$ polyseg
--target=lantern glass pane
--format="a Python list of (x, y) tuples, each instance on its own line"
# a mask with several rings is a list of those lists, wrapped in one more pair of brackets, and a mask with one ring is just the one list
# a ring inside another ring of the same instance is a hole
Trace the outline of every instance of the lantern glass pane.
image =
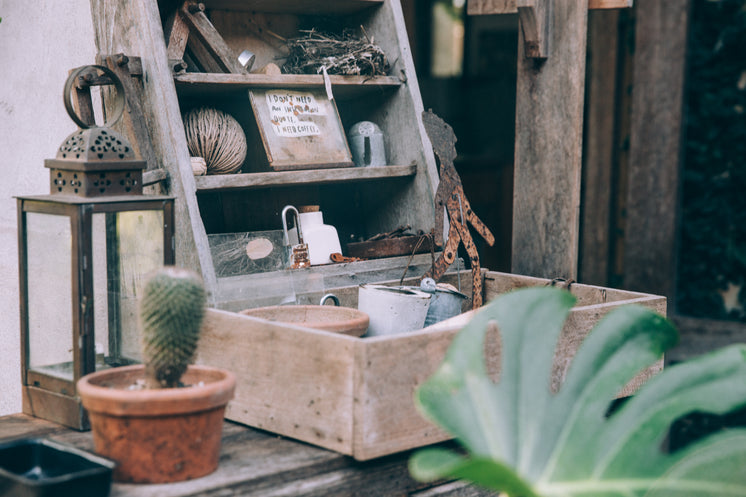
[(66, 216), (30, 212), (26, 214), (26, 234), (28, 309), (28, 360), (30, 369), (68, 380), (73, 380), (73, 360), (72, 271), (72, 238), (70, 218)]
[(138, 210), (111, 213), (98, 213), (93, 216), (94, 278), (94, 295), (102, 301), (96, 302), (94, 315), (96, 334), (96, 369), (141, 362), (138, 307), (146, 277), (164, 264), (164, 229), (163, 210)]

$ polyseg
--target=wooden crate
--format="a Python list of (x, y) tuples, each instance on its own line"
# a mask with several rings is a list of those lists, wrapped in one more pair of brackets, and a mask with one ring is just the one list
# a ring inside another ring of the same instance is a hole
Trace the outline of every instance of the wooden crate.
[[(317, 445), (365, 460), (446, 440), (451, 437), (420, 417), (413, 403), (413, 391), (435, 371), (453, 337), (470, 318), (469, 312), (425, 329), (401, 335), (358, 338), (270, 322), (221, 310), (209, 309), (198, 351), (197, 363), (226, 367), (237, 375), (236, 397), (228, 406), (226, 415), (228, 419)], [(557, 349), (553, 373), (553, 389), (559, 385), (578, 346), (596, 322), (609, 311), (624, 304), (639, 303), (665, 315), (667, 299), (658, 296), (585, 285), (573, 284), (570, 291), (579, 299), (567, 321)], [(485, 302), (516, 287), (547, 285), (547, 280), (494, 272), (484, 272)], [(499, 369), (499, 339), (493, 334), (487, 336), (486, 351), (489, 370), (494, 373)], [(661, 360), (632, 381), (621, 395), (627, 395), (663, 367)], [(343, 305), (355, 306), (356, 286), (341, 292)]]

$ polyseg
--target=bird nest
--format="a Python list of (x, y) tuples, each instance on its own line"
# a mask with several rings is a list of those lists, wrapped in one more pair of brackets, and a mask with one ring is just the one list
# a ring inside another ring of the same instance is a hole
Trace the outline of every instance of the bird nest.
[(389, 64), (382, 49), (369, 40), (363, 29), (363, 38), (357, 37), (351, 30), (346, 30), (340, 35), (325, 33), (314, 30), (300, 31), (305, 34), (300, 37), (286, 40), (289, 53), (283, 68), (283, 73), (296, 74), (315, 74), (322, 73), (325, 67), (327, 74), (348, 75), (363, 75), (372, 76), (387, 75), (389, 68)]

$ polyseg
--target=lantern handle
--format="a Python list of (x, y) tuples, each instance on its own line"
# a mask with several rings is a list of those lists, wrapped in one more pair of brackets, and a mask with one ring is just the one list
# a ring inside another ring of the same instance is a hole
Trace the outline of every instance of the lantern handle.
[(68, 77), (65, 83), (63, 97), (65, 108), (70, 118), (82, 129), (87, 129), (96, 127), (95, 122), (92, 124), (85, 123), (76, 112), (72, 104), (71, 93), (74, 84), (82, 73), (91, 69), (99, 70), (109, 77), (116, 90), (116, 98), (112, 117), (104, 123), (103, 127), (112, 127), (121, 117), (124, 110), (125, 98), (124, 87), (118, 76), (111, 70), (105, 66), (97, 65), (86, 65), (73, 70)]

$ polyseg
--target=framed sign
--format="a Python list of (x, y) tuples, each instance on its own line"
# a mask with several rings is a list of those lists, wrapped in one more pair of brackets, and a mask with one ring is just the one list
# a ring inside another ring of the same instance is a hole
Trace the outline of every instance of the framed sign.
[(325, 89), (303, 90), (263, 89), (249, 91), (250, 100), (270, 169), (276, 171), (344, 167), (354, 166), (351, 155), (335, 103), (327, 98)]

